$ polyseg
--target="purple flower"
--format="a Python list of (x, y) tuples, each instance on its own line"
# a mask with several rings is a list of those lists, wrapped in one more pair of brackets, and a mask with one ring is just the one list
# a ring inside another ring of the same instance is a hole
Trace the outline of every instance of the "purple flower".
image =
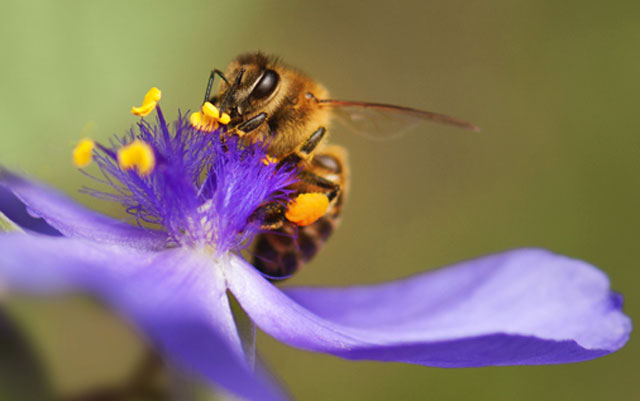
[[(246, 399), (273, 400), (286, 398), (279, 389), (248, 366), (228, 302), (229, 291), (259, 328), (283, 342), (303, 349), (328, 353), (344, 358), (402, 362), (443, 367), (567, 363), (597, 358), (623, 347), (631, 330), (631, 320), (622, 313), (622, 297), (610, 291), (607, 276), (590, 264), (539, 249), (520, 249), (489, 256), (385, 284), (345, 288), (277, 288), (236, 253), (260, 230), (250, 216), (265, 202), (286, 202), (290, 194), (287, 189), (297, 172), (266, 162), (263, 144), (242, 146), (232, 138), (221, 139), (219, 129), (209, 133), (194, 129), (182, 117), (170, 128), (159, 109), (155, 125), (143, 121), (125, 137), (113, 141), (109, 147), (99, 145), (92, 155), (102, 174), (97, 179), (111, 191), (83, 190), (93, 195), (122, 203), (137, 222), (136, 226), (90, 211), (50, 189), (0, 169), (0, 185), (14, 196), (0, 193), (0, 211), (17, 216), (23, 231), (0, 235), (0, 277), (3, 285), (13, 290), (40, 293), (84, 291), (99, 297), (131, 321), (172, 362)], [(139, 145), (131, 165), (119, 158), (119, 151), (130, 147)]]

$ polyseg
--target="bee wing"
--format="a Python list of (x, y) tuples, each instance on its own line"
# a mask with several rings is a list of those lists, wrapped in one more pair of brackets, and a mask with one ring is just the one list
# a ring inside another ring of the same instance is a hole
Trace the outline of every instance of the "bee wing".
[(402, 135), (412, 128), (426, 121), (431, 121), (475, 131), (480, 131), (478, 127), (468, 122), (442, 114), (405, 107), (384, 104), (327, 99), (317, 101), (324, 107), (330, 107), (339, 121), (355, 132), (363, 135), (371, 139), (380, 140), (393, 139)]

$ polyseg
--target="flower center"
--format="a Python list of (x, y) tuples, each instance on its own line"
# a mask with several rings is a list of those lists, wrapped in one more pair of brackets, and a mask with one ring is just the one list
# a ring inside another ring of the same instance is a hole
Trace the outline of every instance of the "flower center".
[(249, 219), (259, 206), (272, 202), (285, 204), (290, 200), (291, 192), (287, 187), (296, 180), (296, 169), (269, 162), (264, 143), (243, 144), (234, 136), (227, 133), (228, 114), (219, 112), (212, 104), (205, 104), (200, 112), (192, 114), (189, 121), (181, 115), (171, 124), (167, 124), (159, 105), (160, 91), (153, 87), (145, 97), (141, 106), (131, 109), (134, 114), (146, 116), (156, 109), (157, 117), (153, 124), (143, 119), (123, 137), (116, 137), (109, 147), (84, 138), (73, 151), (73, 163), (82, 169), (94, 160), (104, 177), (94, 176), (96, 180), (107, 185), (107, 190), (88, 189), (83, 191), (97, 197), (120, 202), (140, 225), (151, 224), (166, 231), (176, 244), (187, 246), (206, 245), (221, 253), (242, 247), (260, 230), (260, 224)]

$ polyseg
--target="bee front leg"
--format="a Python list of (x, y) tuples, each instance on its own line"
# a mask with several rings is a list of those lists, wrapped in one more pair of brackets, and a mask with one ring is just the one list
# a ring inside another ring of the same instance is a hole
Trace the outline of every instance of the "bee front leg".
[(244, 134), (248, 133), (256, 129), (266, 121), (267, 114), (263, 112), (259, 114), (240, 124), (235, 128), (240, 131)]
[(260, 127), (267, 119), (267, 114), (263, 112), (253, 117), (248, 120), (243, 122), (238, 125), (227, 131), (226, 135), (235, 135), (242, 139), (244, 136)]

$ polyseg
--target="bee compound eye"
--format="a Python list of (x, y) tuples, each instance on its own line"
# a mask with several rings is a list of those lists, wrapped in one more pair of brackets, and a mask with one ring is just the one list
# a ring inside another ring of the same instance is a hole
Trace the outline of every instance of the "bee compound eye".
[(277, 72), (269, 69), (264, 71), (264, 72), (250, 94), (251, 99), (256, 100), (265, 98), (272, 94), (276, 88), (279, 82), (279, 76)]

